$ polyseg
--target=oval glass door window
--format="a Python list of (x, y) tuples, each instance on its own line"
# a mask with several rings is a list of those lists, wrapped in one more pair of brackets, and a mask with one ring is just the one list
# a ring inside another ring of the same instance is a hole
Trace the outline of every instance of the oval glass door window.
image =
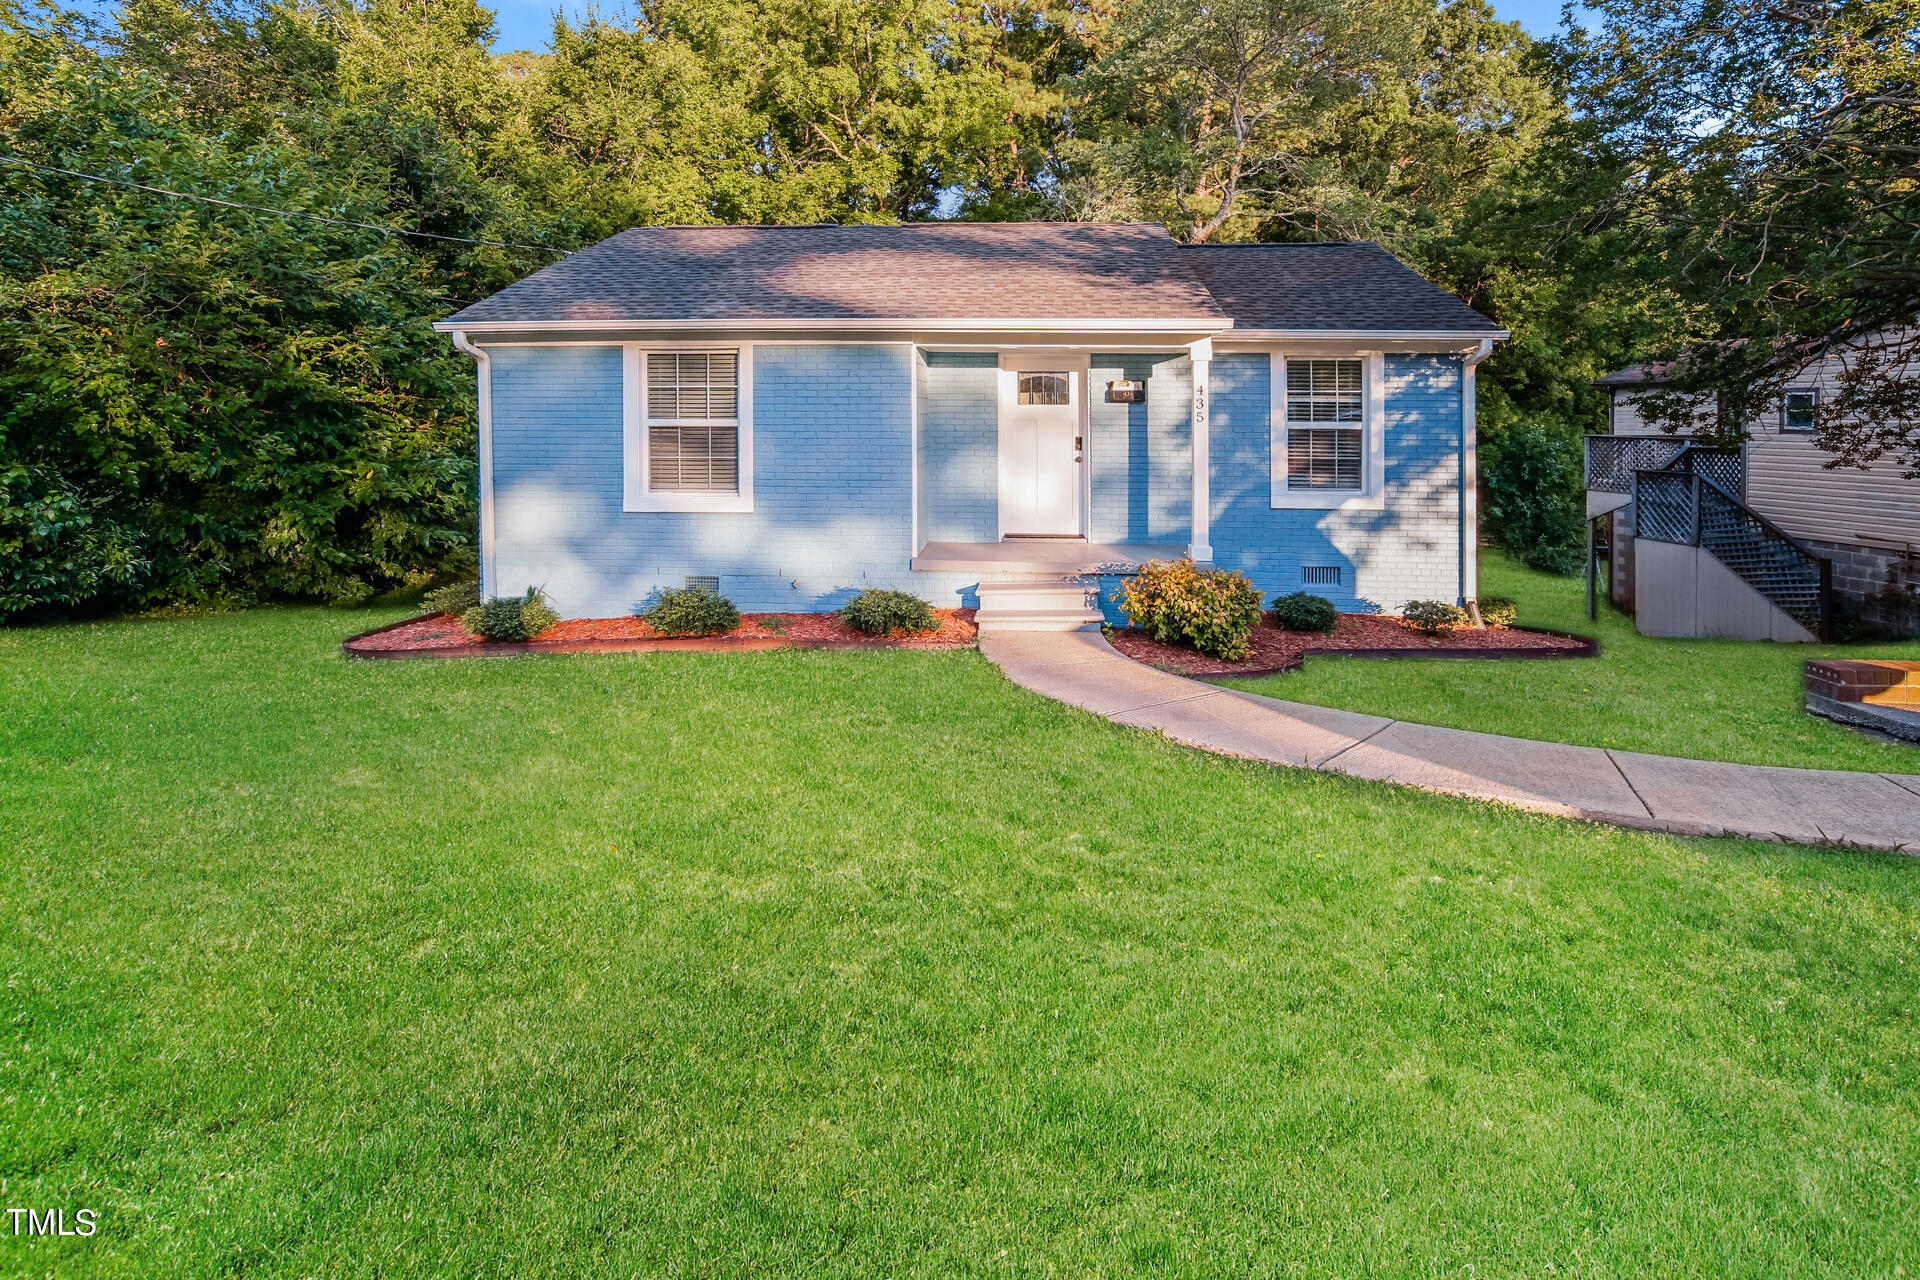
[(1022, 405), (1070, 405), (1069, 378), (1065, 371), (1021, 372), (1018, 384), (1018, 403)]

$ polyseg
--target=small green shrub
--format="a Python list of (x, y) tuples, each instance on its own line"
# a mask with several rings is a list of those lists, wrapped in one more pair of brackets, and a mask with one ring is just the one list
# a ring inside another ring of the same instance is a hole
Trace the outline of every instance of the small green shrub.
[(442, 613), (460, 617), (481, 604), (479, 583), (475, 581), (464, 581), (448, 584), (427, 592), (423, 599), (422, 606), (428, 613)]
[(740, 626), (739, 610), (729, 599), (705, 587), (689, 587), (661, 592), (641, 615), (654, 630), (668, 636), (703, 636), (730, 632)]
[(789, 624), (786, 619), (777, 615), (771, 615), (757, 619), (756, 626), (761, 630), (777, 634), (785, 634), (789, 629)]
[(1328, 633), (1334, 631), (1337, 621), (1337, 610), (1330, 600), (1302, 591), (1278, 597), (1272, 603), (1271, 610), (1275, 625), (1287, 631)]
[(520, 642), (531, 640), (559, 622), (558, 616), (546, 602), (538, 588), (529, 588), (525, 596), (498, 598), (479, 604), (462, 615), (462, 624), (468, 631), (493, 641)]
[(882, 636), (931, 631), (939, 626), (929, 604), (916, 596), (904, 592), (868, 589), (855, 596), (841, 611), (842, 618), (852, 628), (865, 634)]
[(1477, 600), (1477, 606), (1482, 622), (1490, 626), (1511, 627), (1517, 619), (1517, 603), (1511, 599), (1503, 597), (1487, 597)]
[(1430, 635), (1446, 635), (1468, 620), (1465, 610), (1455, 605), (1435, 600), (1409, 601), (1402, 609), (1402, 619), (1417, 630)]
[(1230, 660), (1244, 659), (1249, 652), (1251, 635), (1261, 607), (1261, 593), (1243, 573), (1221, 569), (1201, 570), (1189, 557), (1172, 562), (1150, 562), (1123, 583), (1117, 599), (1133, 625), (1146, 631), (1159, 643), (1185, 643), (1208, 655)]

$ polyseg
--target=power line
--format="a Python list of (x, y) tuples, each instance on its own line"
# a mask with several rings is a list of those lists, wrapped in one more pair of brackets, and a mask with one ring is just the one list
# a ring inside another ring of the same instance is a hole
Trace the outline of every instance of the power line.
[(330, 217), (172, 190), (130, 181), (46, 165), (0, 153), (0, 161), (40, 171), (146, 192), (290, 218), (301, 218), (328, 224), (377, 231), (385, 234), (417, 237), (441, 241), (531, 250), (568, 256), (573, 252), (547, 246), (461, 237), (410, 230)]

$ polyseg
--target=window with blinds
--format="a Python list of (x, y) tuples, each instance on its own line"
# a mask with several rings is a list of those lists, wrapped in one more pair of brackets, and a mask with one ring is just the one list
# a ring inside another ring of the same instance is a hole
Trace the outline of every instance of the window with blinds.
[(646, 352), (646, 407), (648, 450), (648, 488), (657, 491), (737, 491), (739, 482), (738, 353), (731, 351)]
[(1363, 480), (1365, 398), (1362, 360), (1287, 360), (1286, 365), (1286, 429), (1287, 485), (1288, 490), (1362, 490)]

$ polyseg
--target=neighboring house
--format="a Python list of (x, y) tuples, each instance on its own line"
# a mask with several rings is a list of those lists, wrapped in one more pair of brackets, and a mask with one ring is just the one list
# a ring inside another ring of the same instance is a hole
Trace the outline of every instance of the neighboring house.
[(491, 596), (541, 586), (564, 617), (625, 614), (660, 589), (711, 582), (746, 611), (832, 609), (863, 587), (897, 588), (947, 606), (979, 603), (983, 625), (1066, 626), (1097, 616), (1076, 580), (1180, 555), (1247, 572), (1266, 593), (1310, 589), (1349, 609), (1394, 609), (1411, 600), (1474, 595), (1474, 366), (1505, 332), (1371, 243), (1180, 246), (1156, 224), (932, 223), (895, 226), (640, 227), (609, 237), (436, 325), (479, 362), (483, 590)]
[[(1656, 471), (1674, 464), (1687, 442), (1664, 434), (1641, 418), (1639, 398), (1666, 385), (1666, 365), (1638, 365), (1595, 380), (1608, 396), (1608, 434), (1587, 437), (1588, 515), (1616, 510), (1609, 589), (1617, 603), (1634, 609), (1642, 630), (1655, 634), (1768, 636), (1778, 639), (1809, 639), (1819, 629), (1817, 612), (1803, 604), (1826, 574), (1829, 622), (1843, 613), (1908, 634), (1920, 632), (1920, 481), (1904, 479), (1898, 465), (1826, 468), (1832, 455), (1814, 445), (1817, 406), (1837, 390), (1838, 355), (1808, 364), (1761, 420), (1750, 425), (1747, 445), (1722, 459), (1686, 450), (1752, 520), (1725, 504), (1698, 514), (1675, 481), (1653, 481), (1685, 499), (1668, 528), (1652, 531), (1632, 500), (1635, 470)], [(1756, 625), (1765, 614), (1724, 581), (1729, 574), (1789, 616), (1800, 628)], [(1706, 539), (1698, 558), (1669, 536), (1701, 536)], [(1646, 550), (1661, 558), (1662, 572), (1650, 574)]]

